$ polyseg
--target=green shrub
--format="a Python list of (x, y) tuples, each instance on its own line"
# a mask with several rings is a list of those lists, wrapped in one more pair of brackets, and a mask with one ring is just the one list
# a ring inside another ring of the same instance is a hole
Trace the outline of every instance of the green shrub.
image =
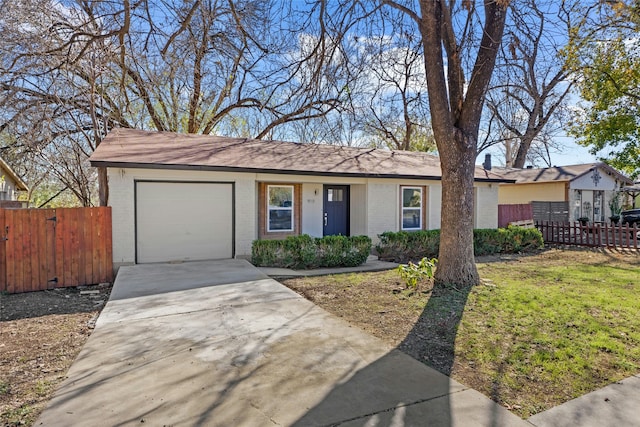
[(542, 235), (540, 231), (534, 228), (524, 228), (516, 226), (508, 226), (507, 228), (479, 230), (474, 230), (474, 253), (477, 255), (489, 255), (497, 253), (512, 253), (529, 252), (534, 251), (543, 247), (544, 243)]
[(302, 269), (308, 269), (320, 267), (348, 267), (360, 265), (365, 262), (371, 251), (371, 239), (366, 236), (326, 236), (322, 238), (314, 238), (308, 235), (290, 236), (283, 240), (255, 240), (252, 245), (252, 263), (257, 266)]
[(440, 230), (424, 230), (423, 231), (409, 232), (404, 231), (396, 232), (385, 232), (379, 235), (380, 242), (375, 248), (380, 259), (396, 262), (418, 261), (425, 257), (430, 258), (437, 257), (439, 250), (439, 246)]
[[(380, 241), (375, 248), (378, 255), (381, 260), (406, 263), (424, 258), (432, 258), (438, 256), (440, 230), (425, 230), (413, 232), (386, 232), (379, 235)], [(479, 256), (500, 253), (514, 253), (534, 251), (543, 247), (543, 238), (539, 230), (532, 228), (528, 229), (510, 225), (508, 228), (494, 229), (474, 229), (474, 255)]]
[(438, 260), (435, 258), (430, 259), (426, 258), (422, 258), (418, 264), (411, 263), (399, 265), (396, 270), (405, 282), (407, 288), (411, 288), (416, 289), (419, 281), (426, 278), (430, 279), (434, 277), (434, 270)]
[(474, 232), (474, 255), (479, 256), (488, 255), (502, 252), (502, 248), (504, 248), (508, 239), (506, 229), (476, 229)]

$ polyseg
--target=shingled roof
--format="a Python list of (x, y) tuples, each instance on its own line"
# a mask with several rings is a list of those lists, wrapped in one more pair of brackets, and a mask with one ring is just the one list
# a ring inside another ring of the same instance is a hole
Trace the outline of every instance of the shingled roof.
[(631, 185), (633, 181), (610, 166), (601, 162), (596, 163), (592, 163), (544, 168), (514, 169), (516, 168), (495, 168), (497, 172), (501, 173), (505, 178), (512, 179), (518, 184), (523, 183), (556, 182), (567, 181), (571, 181), (588, 173), (597, 168), (602, 169), (613, 175), (620, 181)]
[[(217, 171), (257, 172), (307, 175), (431, 179), (441, 180), (439, 157), (424, 153), (301, 143), (286, 142), (164, 132), (155, 132), (118, 128), (109, 133), (90, 157), (91, 166), (103, 167), (152, 168), (208, 170)], [(487, 182), (513, 182), (497, 173), (476, 167), (475, 180)]]

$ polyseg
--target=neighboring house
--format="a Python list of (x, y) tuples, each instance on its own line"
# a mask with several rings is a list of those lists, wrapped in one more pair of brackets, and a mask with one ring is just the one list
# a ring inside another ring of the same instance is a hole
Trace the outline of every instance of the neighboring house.
[[(581, 217), (586, 217), (595, 222), (605, 222), (611, 214), (609, 203), (614, 194), (622, 188), (634, 182), (613, 168), (603, 163), (584, 164), (544, 168), (509, 169), (503, 168), (493, 168), (506, 178), (514, 179), (516, 183), (502, 183), (499, 187), (499, 204), (525, 204), (535, 202), (565, 202), (565, 221), (573, 221)], [(534, 217), (536, 212), (534, 205)]]
[(0, 158), (0, 208), (22, 208), (25, 203), (18, 201), (18, 194), (23, 191), (28, 193), (28, 187), (22, 180), (2, 158)]
[(640, 208), (640, 180), (631, 185), (627, 186), (623, 188), (624, 192), (629, 195), (630, 199), (629, 208)]
[[(325, 235), (367, 235), (375, 240), (383, 231), (438, 229), (441, 221), (441, 174), (438, 158), (424, 153), (391, 151), (334, 146), (120, 129), (116, 129), (109, 133), (90, 158), (92, 166), (107, 168), (113, 223), (113, 250), (115, 266), (136, 263), (241, 257), (250, 256), (254, 239), (281, 239), (291, 235), (306, 234), (318, 237)], [(476, 201), (474, 223), (477, 228), (497, 228), (498, 183), (506, 181), (499, 175), (477, 167), (474, 197)]]

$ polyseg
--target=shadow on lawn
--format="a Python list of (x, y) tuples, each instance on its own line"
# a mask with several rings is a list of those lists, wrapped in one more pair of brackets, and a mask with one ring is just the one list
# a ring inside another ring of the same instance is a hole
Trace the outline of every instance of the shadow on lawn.
[[(299, 426), (316, 425), (382, 426), (404, 426), (423, 425), (449, 427), (455, 425), (475, 425), (498, 426), (509, 422), (503, 418), (504, 412), (482, 413), (474, 400), (475, 395), (458, 393), (466, 388), (448, 378), (454, 365), (456, 335), (471, 288), (457, 289), (449, 287), (436, 286), (419, 319), (397, 349), (430, 366), (446, 376), (430, 371), (432, 376), (427, 379), (415, 377), (397, 387), (404, 395), (382, 396), (385, 406), (351, 419), (334, 422), (327, 422), (326, 414), (338, 414), (347, 401), (367, 407), (366, 396), (357, 400), (352, 397), (365, 394), (368, 387), (374, 389), (387, 381), (398, 382), (398, 378), (406, 376), (406, 372), (396, 372), (397, 378), (393, 378), (395, 372), (389, 372), (389, 367), (393, 366), (398, 370), (398, 361), (391, 361), (399, 352), (393, 350), (357, 372), (348, 380), (337, 386), (319, 403), (293, 425)], [(407, 359), (406, 365), (399, 368), (403, 371), (419, 373), (425, 370), (411, 368), (413, 361)], [(482, 419), (472, 418), (481, 413)]]
[(454, 359), (455, 342), (459, 325), (471, 288), (462, 289), (440, 286), (435, 286), (428, 301), (420, 317), (407, 336), (399, 345), (398, 349), (444, 374), (448, 376), (452, 371)]

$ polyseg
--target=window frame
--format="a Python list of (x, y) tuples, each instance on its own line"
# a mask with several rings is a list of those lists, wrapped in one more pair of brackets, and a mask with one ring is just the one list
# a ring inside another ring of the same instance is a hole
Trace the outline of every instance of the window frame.
[[(400, 231), (416, 231), (424, 229), (424, 196), (425, 194), (424, 187), (420, 186), (400, 186), (400, 208), (401, 206), (400, 215)], [(404, 207), (404, 189), (415, 190), (419, 190), (420, 194), (420, 207)], [(404, 214), (405, 210), (419, 210), (419, 227), (404, 228)]]
[[(265, 201), (266, 203), (266, 233), (289, 233), (295, 231), (295, 213), (294, 209), (295, 203), (295, 185), (273, 184), (267, 184), (266, 187)], [(289, 188), (291, 191), (291, 206), (287, 207), (270, 207), (270, 188)], [(291, 211), (291, 227), (288, 229), (271, 229), (270, 224), (270, 215), (271, 211)]]

